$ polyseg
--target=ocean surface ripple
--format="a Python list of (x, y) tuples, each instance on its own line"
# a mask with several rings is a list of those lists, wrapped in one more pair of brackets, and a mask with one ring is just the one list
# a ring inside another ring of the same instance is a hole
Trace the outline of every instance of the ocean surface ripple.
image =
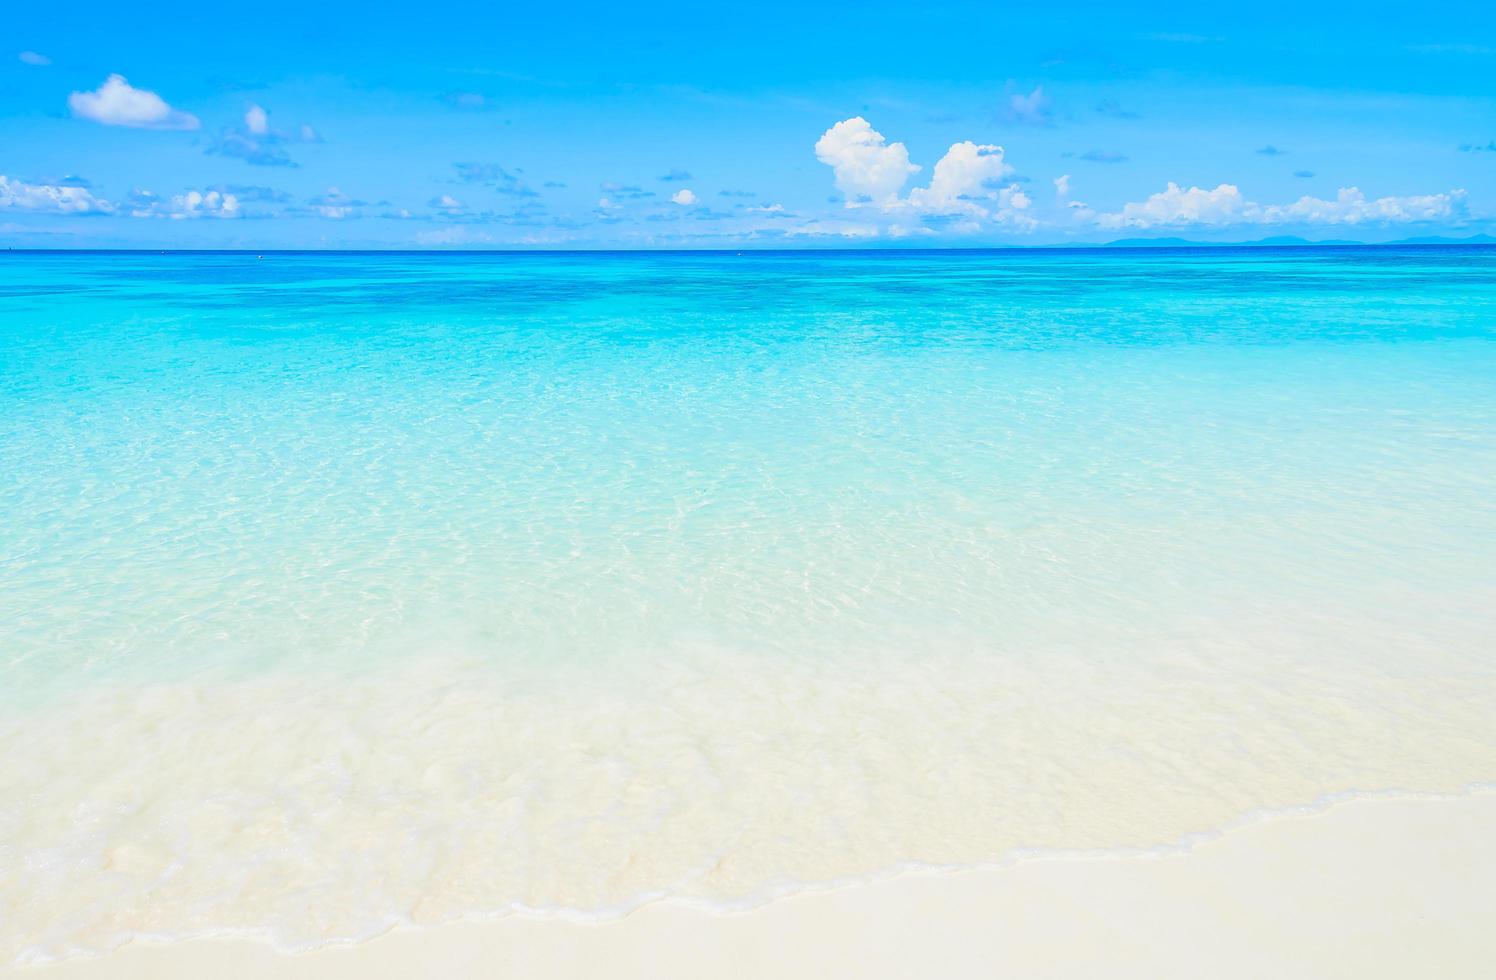
[(290, 948), (370, 937), (394, 924), (523, 911), (606, 916), (664, 897), (729, 907), (912, 865), (973, 866), (1025, 853), (1157, 848), (1271, 810), (1362, 792), (1452, 793), (1496, 775), (1496, 249), (1467, 248), (646, 255), (5, 254), (0, 268), (0, 962), (96, 954), (139, 936), (259, 935)]

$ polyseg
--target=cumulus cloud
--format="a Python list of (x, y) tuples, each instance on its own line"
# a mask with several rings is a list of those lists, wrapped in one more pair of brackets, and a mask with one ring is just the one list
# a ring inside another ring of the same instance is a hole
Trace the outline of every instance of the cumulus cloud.
[(1222, 184), (1210, 191), (1194, 186), (1186, 190), (1171, 181), (1164, 191), (1152, 195), (1143, 202), (1129, 202), (1118, 212), (1099, 215), (1098, 223), (1107, 228), (1149, 228), (1161, 225), (1186, 224), (1230, 224), (1245, 220), (1247, 203), (1236, 185)]
[(670, 200), (679, 205), (688, 206), (696, 204), (698, 199), (694, 193), (689, 189), (682, 189), (671, 196)]
[(1055, 187), (1056, 195), (1060, 197), (1064, 197), (1068, 195), (1070, 190), (1069, 181), (1070, 183), (1070, 175), (1066, 174), (1055, 178), (1053, 182)]
[(34, 51), (27, 50), (19, 53), (18, 58), (22, 63), (33, 66), (42, 67), (50, 66), (52, 62), (50, 58), (44, 55)]
[(111, 74), (97, 90), (90, 92), (73, 92), (68, 99), (69, 108), (76, 117), (88, 119), (105, 125), (164, 130), (193, 130), (199, 128), (200, 123), (196, 116), (173, 108), (154, 92), (133, 88), (121, 74)]
[(185, 194), (173, 196), (170, 201), (170, 210), (168, 216), (173, 219), (185, 219), (205, 217), (220, 218), (234, 218), (239, 216), (239, 202), (235, 195), (212, 190), (204, 192), (189, 190)]
[(1152, 195), (1143, 201), (1126, 203), (1120, 211), (1097, 215), (1096, 221), (1101, 227), (1143, 229), (1173, 226), (1216, 226), (1246, 224), (1299, 224), (1326, 225), (1378, 223), (1399, 224), (1453, 218), (1464, 212), (1465, 191), (1456, 190), (1440, 194), (1368, 199), (1357, 187), (1342, 188), (1333, 201), (1307, 196), (1286, 205), (1264, 205), (1248, 200), (1235, 185), (1223, 183), (1210, 190), (1192, 186), (1186, 189), (1171, 181), (1164, 191)]
[(833, 168), (838, 188), (850, 196), (844, 203), (846, 208), (876, 208), (892, 216), (907, 216), (914, 219), (914, 227), (899, 226), (905, 234), (926, 232), (918, 225), (921, 218), (961, 218), (977, 222), (988, 220), (1030, 230), (1038, 223), (1028, 214), (1032, 201), (1014, 182), (1002, 183), (1012, 171), (1001, 146), (964, 141), (953, 144), (934, 166), (928, 186), (912, 188), (905, 197), (898, 194), (909, 174), (921, 169), (910, 162), (903, 143), (890, 144), (860, 116), (835, 124), (816, 144), (817, 158)]
[(1453, 218), (1464, 212), (1466, 192), (1462, 189), (1432, 195), (1390, 196), (1369, 200), (1357, 187), (1341, 188), (1333, 202), (1306, 195), (1289, 205), (1271, 206), (1264, 209), (1264, 220), (1268, 223), (1301, 222), (1315, 224), (1410, 223)]
[(204, 218), (241, 218), (240, 202), (237, 195), (219, 190), (190, 190), (165, 200), (149, 190), (135, 189), (127, 196), (128, 215), (135, 218), (163, 218), (177, 220)]
[(889, 143), (863, 118), (858, 116), (837, 123), (823, 134), (814, 146), (817, 160), (833, 168), (836, 186), (850, 197), (880, 202), (896, 197), (909, 176), (921, 169), (909, 161), (907, 149), (903, 143)]
[(445, 212), (452, 212), (464, 210), (465, 206), (461, 201), (448, 194), (441, 194), (431, 199), (428, 203), (429, 206)]
[(992, 196), (991, 191), (999, 190), (996, 183), (1013, 169), (1005, 162), (1003, 147), (988, 144), (978, 145), (968, 140), (953, 145), (934, 167), (929, 187), (911, 189), (907, 204), (916, 209), (927, 213), (944, 214), (967, 213), (985, 216), (986, 212), (976, 199)]
[(85, 182), (65, 181), (54, 184), (33, 184), (0, 174), (0, 209), (82, 215), (87, 214), (109, 214), (115, 211), (115, 205), (94, 195), (87, 187)]

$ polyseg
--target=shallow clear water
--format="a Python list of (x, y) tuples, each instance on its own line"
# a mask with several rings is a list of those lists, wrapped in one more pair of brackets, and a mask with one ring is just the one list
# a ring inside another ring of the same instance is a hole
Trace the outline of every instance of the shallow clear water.
[(730, 905), (918, 863), (960, 865), (1038, 851), (1152, 847), (1346, 791), (1452, 791), (1496, 773), (1496, 248), (620, 255), (21, 255), (0, 256), (0, 960), (107, 950), (134, 935), (262, 934), (289, 946), (363, 937), (397, 923), (537, 909), (606, 915), (664, 895)]

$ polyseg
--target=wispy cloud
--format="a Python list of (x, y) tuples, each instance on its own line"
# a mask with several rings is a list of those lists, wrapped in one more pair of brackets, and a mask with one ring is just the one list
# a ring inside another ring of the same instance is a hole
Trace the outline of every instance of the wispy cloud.
[(1163, 43), (1182, 44), (1205, 44), (1223, 41), (1223, 37), (1203, 35), (1185, 32), (1165, 32), (1142, 35), (1145, 39)]
[(284, 149), (287, 145), (299, 143), (318, 143), (323, 141), (314, 128), (304, 123), (292, 131), (281, 131), (271, 128), (268, 112), (258, 104), (249, 106), (240, 125), (222, 129), (205, 151), (210, 154), (237, 158), (256, 166), (287, 167), (299, 166)]
[(632, 199), (636, 200), (656, 197), (655, 192), (646, 190), (636, 185), (628, 185), (610, 181), (600, 183), (600, 190), (608, 197), (614, 199)]
[(1284, 155), (1288, 152), (1270, 144), (1261, 147), (1254, 151), (1256, 154), (1268, 156), (1277, 156)]
[(447, 93), (441, 99), (453, 108), (470, 111), (482, 111), (496, 108), (496, 103), (493, 98), (482, 93), (473, 91), (459, 91)]
[(21, 51), (18, 55), (18, 60), (25, 64), (37, 67), (45, 67), (52, 65), (52, 60), (48, 57), (40, 53), (31, 50)]
[(1096, 105), (1095, 110), (1099, 114), (1106, 117), (1118, 119), (1133, 120), (1141, 118), (1139, 113), (1126, 109), (1118, 101), (1111, 99), (1103, 99)]
[(1462, 152), (1475, 153), (1496, 153), (1496, 139), (1483, 144), (1470, 143), (1462, 144), (1457, 148)]
[(495, 163), (467, 162), (457, 162), (452, 165), (457, 173), (457, 179), (463, 183), (484, 185), (501, 194), (518, 197), (537, 197), (538, 192), (529, 187), (522, 177), (522, 171), (511, 171)]
[(321, 194), (309, 198), (307, 202), (313, 214), (331, 220), (344, 220), (362, 217), (364, 208), (369, 207), (369, 202), (354, 198), (344, 193), (334, 185)]
[(1103, 164), (1119, 164), (1127, 161), (1128, 157), (1121, 153), (1116, 151), (1097, 149), (1092, 149), (1078, 155), (1079, 159), (1089, 162)]
[(256, 185), (229, 184), (220, 186), (215, 189), (225, 193), (232, 194), (242, 203), (264, 203), (285, 204), (290, 203), (293, 199), (289, 193), (266, 186)]
[(1009, 95), (998, 111), (997, 115), (999, 120), (1008, 124), (1047, 127), (1054, 125), (1053, 108), (1042, 86), (1037, 86), (1029, 93), (1014, 93)]
[(415, 239), (419, 244), (435, 246), (449, 246), (483, 244), (490, 243), (494, 240), (492, 234), (464, 226), (450, 226), (422, 231), (416, 234)]
[(1413, 52), (1431, 54), (1489, 55), (1496, 54), (1496, 47), (1467, 43), (1429, 43), (1427, 44), (1408, 45), (1406, 49)]

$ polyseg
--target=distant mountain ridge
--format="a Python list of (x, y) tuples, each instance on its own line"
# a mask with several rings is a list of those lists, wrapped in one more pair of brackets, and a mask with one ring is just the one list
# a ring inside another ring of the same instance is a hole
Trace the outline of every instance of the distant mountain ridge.
[(1421, 236), (1386, 242), (1372, 243), (1350, 240), (1327, 240), (1313, 241), (1297, 236), (1275, 236), (1251, 241), (1233, 242), (1210, 242), (1190, 240), (1176, 237), (1162, 238), (1134, 238), (1117, 240), (1105, 243), (1103, 247), (1234, 247), (1335, 246), (1352, 246), (1369, 244), (1392, 245), (1478, 245), (1496, 244), (1496, 237), (1488, 234), (1479, 234), (1464, 238), (1457, 238), (1445, 236)]

